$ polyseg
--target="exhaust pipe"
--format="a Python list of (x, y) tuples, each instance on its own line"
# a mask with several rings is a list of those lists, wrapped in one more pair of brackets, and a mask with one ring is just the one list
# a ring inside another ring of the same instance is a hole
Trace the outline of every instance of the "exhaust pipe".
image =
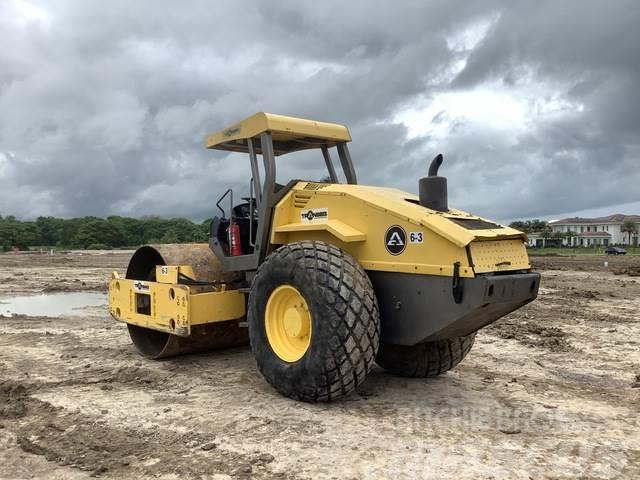
[(438, 175), (438, 170), (443, 162), (443, 154), (438, 154), (432, 161), (429, 168), (427, 177), (424, 177), (419, 180), (419, 197), (420, 205), (433, 210), (444, 212), (448, 211), (447, 179)]

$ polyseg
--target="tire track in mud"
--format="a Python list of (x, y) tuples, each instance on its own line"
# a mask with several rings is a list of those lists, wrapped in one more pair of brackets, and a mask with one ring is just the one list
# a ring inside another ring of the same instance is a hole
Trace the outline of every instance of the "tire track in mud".
[[(17, 446), (24, 452), (42, 456), (48, 461), (64, 466), (90, 472), (94, 476), (105, 475), (121, 478), (130, 478), (174, 474), (180, 478), (198, 478), (215, 473), (225, 474), (233, 478), (264, 478), (293, 479), (297, 477), (273, 471), (270, 467), (275, 458), (268, 453), (254, 452), (241, 453), (225, 449), (225, 445), (214, 436), (192, 431), (184, 433), (159, 428), (143, 429), (109, 425), (105, 419), (86, 415), (59, 407), (33, 397), (39, 392), (74, 385), (87, 385), (87, 381), (78, 377), (72, 380), (46, 384), (0, 381), (0, 424), (15, 434)], [(131, 367), (122, 369), (112, 378), (104, 378), (93, 381), (107, 387), (113, 384), (130, 385), (148, 385), (156, 380), (146, 378), (150, 371)]]
[[(170, 425), (154, 425), (148, 430), (134, 423), (128, 426), (117, 420), (113, 426), (106, 415), (93, 415), (77, 411), (79, 407), (92, 409), (91, 400), (71, 401), (71, 408), (55, 406), (36, 397), (52, 395), (74, 395), (74, 387), (86, 388), (95, 385), (107, 395), (112, 391), (150, 393), (155, 397), (162, 392), (173, 393), (168, 403), (176, 402), (175, 393), (180, 396), (202, 383), (237, 384), (242, 378), (229, 372), (224, 374), (206, 373), (207, 358), (197, 356), (155, 363), (146, 368), (129, 345), (103, 345), (99, 348), (90, 345), (86, 330), (82, 335), (67, 331), (53, 332), (35, 330), (4, 335), (2, 343), (18, 348), (37, 346), (56, 353), (50, 361), (40, 356), (13, 365), (11, 375), (18, 379), (0, 382), (0, 423), (15, 436), (15, 445), (24, 452), (41, 456), (50, 462), (98, 475), (120, 478), (132, 478), (171, 474), (184, 478), (197, 478), (214, 473), (224, 474), (232, 478), (296, 478), (271, 470), (274, 457), (264, 452), (240, 452), (228, 450), (214, 435), (177, 428), (173, 432)], [(195, 369), (205, 370), (201, 378), (196, 378), (180, 372), (186, 368), (189, 372)], [(5, 370), (0, 362), (0, 374)]]

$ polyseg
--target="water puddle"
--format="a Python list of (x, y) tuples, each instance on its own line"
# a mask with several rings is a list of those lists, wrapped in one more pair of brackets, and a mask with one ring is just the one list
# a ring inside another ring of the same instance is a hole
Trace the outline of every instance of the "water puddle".
[(44, 294), (29, 296), (24, 296), (0, 299), (0, 316), (26, 315), (31, 316), (43, 316), (52, 317), (76, 314), (80, 311), (89, 307), (106, 306), (108, 302), (106, 294), (93, 292), (66, 292), (64, 293)]

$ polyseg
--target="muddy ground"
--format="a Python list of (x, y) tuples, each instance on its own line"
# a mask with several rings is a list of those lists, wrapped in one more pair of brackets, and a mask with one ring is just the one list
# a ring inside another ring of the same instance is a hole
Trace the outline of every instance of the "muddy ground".
[[(215, 479), (232, 478), (635, 478), (640, 478), (640, 278), (610, 271), (640, 266), (640, 258), (574, 257), (538, 257), (533, 260), (543, 276), (539, 300), (480, 332), (471, 354), (454, 370), (436, 379), (397, 379), (376, 368), (359, 391), (340, 403), (321, 405), (298, 403), (279, 396), (261, 379), (248, 347), (157, 362), (143, 360), (131, 347), (125, 326), (111, 320), (104, 308), (94, 307), (60, 318), (22, 316), (0, 317), (0, 478), (79, 479), (94, 477), (107, 478)], [(111, 269), (124, 270), (127, 254), (68, 256), (0, 255), (0, 303), (12, 295), (59, 291), (104, 290)]]

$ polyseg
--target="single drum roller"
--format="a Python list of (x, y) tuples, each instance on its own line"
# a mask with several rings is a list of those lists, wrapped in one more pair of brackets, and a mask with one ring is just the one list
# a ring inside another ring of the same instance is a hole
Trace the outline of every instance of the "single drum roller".
[[(525, 233), (449, 206), (447, 178), (439, 173), (444, 160), (440, 153), (432, 160), (426, 177), (418, 179), (418, 195), (392, 188), (359, 184), (348, 146), (352, 136), (346, 126), (261, 112), (206, 137), (207, 149), (248, 154), (247, 198), (228, 187), (214, 206), (220, 211), (209, 224), (209, 244), (173, 245), (140, 248), (131, 259), (125, 280), (114, 273), (109, 286), (109, 311), (116, 320), (127, 323), (134, 345), (147, 357), (160, 358), (183, 353), (246, 344), (248, 337), (258, 368), (268, 383), (287, 397), (309, 402), (330, 401), (349, 395), (363, 382), (375, 363), (391, 373), (407, 377), (432, 377), (450, 371), (470, 353), (477, 331), (537, 298), (541, 275), (531, 270)], [(282, 185), (276, 181), (277, 157), (305, 150), (315, 151), (316, 160), (325, 164), (327, 176), (319, 182), (317, 178), (293, 179)]]

